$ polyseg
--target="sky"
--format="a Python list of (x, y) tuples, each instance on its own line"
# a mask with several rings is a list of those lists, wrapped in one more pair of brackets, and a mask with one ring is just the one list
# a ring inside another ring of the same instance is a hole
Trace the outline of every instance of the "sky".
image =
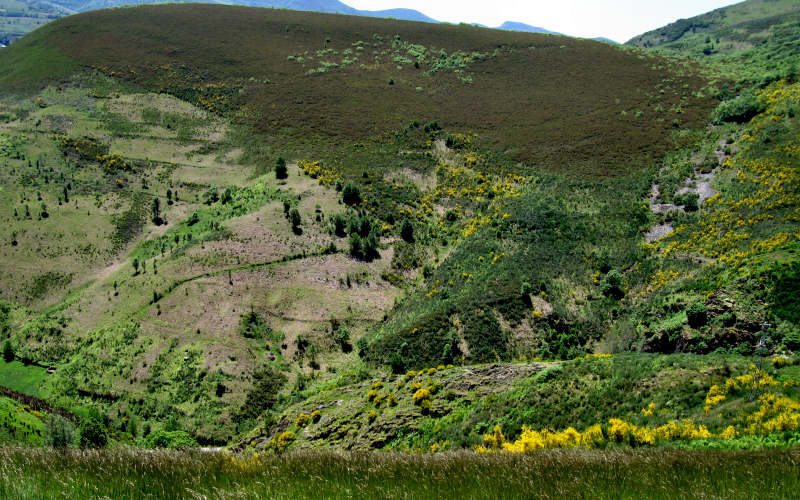
[(625, 42), (635, 36), (660, 27), (682, 18), (689, 18), (725, 6), (737, 3), (742, 0), (459, 0), (343, 0), (347, 5), (362, 10), (380, 10), (394, 8), (408, 8), (417, 10), (439, 21), (455, 23), (478, 23), (495, 28), (506, 21), (520, 22), (573, 36), (590, 38), (605, 37), (620, 42)]

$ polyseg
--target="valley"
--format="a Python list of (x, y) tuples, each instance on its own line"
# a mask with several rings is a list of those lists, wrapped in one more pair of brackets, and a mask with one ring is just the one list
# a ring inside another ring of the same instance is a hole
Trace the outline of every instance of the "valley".
[[(124, 460), (157, 474), (210, 469), (226, 478), (194, 486), (232, 491), (231, 477), (253, 478), (268, 468), (294, 467), (307, 471), (343, 457), (386, 457), (385, 473), (406, 467), (456, 467), (486, 469), (522, 466), (544, 471), (562, 459), (582, 477), (602, 455), (633, 469), (662, 455), (718, 473), (717, 464), (793, 462), (800, 437), (799, 188), (800, 89), (790, 37), (793, 9), (768, 17), (757, 0), (723, 10), (739, 30), (769, 22), (775, 36), (733, 52), (697, 53), (687, 33), (667, 42), (649, 33), (625, 46), (544, 34), (238, 6), (165, 4), (85, 12), (51, 22), (0, 50), (0, 344), (4, 359), (0, 361), (0, 444), (77, 448), (56, 461), (38, 452), (0, 448), (17, 472), (33, 478), (27, 459), (58, 471), (75, 461)], [(84, 481), (71, 495), (117, 495), (120, 483), (95, 484), (88, 469), (69, 480)], [(50, 497), (56, 484), (39, 477), (28, 491), (4, 482), (0, 495)], [(726, 487), (759, 492), (754, 482), (719, 477), (707, 491)], [(607, 497), (634, 495), (649, 483), (631, 477), (630, 489), (607, 489)], [(669, 491), (688, 491), (707, 479), (684, 474)], [(207, 462), (186, 448), (219, 448)], [(136, 494), (173, 495), (137, 482)], [(127, 457), (141, 448), (162, 458)], [(714, 24), (723, 39), (730, 25)]]

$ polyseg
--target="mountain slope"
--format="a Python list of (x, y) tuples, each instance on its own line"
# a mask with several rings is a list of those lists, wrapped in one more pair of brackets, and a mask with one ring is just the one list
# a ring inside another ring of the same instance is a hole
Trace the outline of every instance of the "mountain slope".
[[(51, 23), (0, 53), (3, 112), (0, 117), (0, 218), (8, 223), (0, 247), (0, 338), (5, 358), (35, 374), (37, 396), (81, 414), (101, 413), (118, 442), (141, 443), (144, 429), (184, 428), (204, 443), (224, 443), (249, 430), (260, 448), (279, 430), (299, 433), (296, 446), (364, 447), (471, 446), (496, 422), (512, 437), (525, 425), (587, 428), (607, 418), (643, 419), (644, 397), (669, 407), (657, 417), (710, 419), (717, 434), (730, 417), (701, 413), (708, 386), (729, 375), (707, 369), (721, 359), (738, 372), (755, 348), (765, 319), (773, 324), (771, 347), (787, 377), (797, 370), (788, 360), (798, 347), (797, 284), (797, 83), (773, 82), (716, 107), (723, 90), (702, 76), (708, 69), (633, 49), (558, 36), (274, 9), (204, 5), (162, 5), (88, 12)], [(589, 355), (630, 350), (717, 355), (687, 358)], [(541, 358), (558, 367), (541, 372)], [(410, 432), (389, 432), (395, 422)]]
[(654, 48), (687, 41), (694, 38), (694, 35), (714, 35), (720, 32), (726, 32), (732, 34), (738, 31), (744, 33), (753, 31), (753, 23), (764, 23), (760, 20), (769, 19), (771, 23), (779, 22), (781, 18), (794, 19), (794, 14), (800, 13), (800, 6), (794, 0), (748, 0), (731, 6), (725, 7), (688, 19), (681, 19), (671, 24), (633, 38), (626, 44), (647, 48)]
[[(229, 83), (221, 105), (246, 109), (258, 128), (270, 133), (300, 125), (335, 137), (360, 138), (416, 120), (443, 120), (441, 125), (464, 131), (486, 133), (498, 147), (511, 148), (514, 157), (557, 170), (582, 171), (594, 176), (608, 176), (617, 166), (627, 163), (632, 169), (650, 153), (663, 149), (673, 119), (647, 121), (642, 114), (657, 105), (647, 94), (653, 94), (662, 76), (658, 70), (629, 54), (595, 42), (473, 28), (241, 8), (173, 5), (81, 14), (49, 26), (28, 42), (29, 48), (43, 39), (83, 65), (130, 76), (138, 83), (154, 90), (197, 93), (211, 84)], [(679, 121), (695, 123), (704, 112), (702, 107), (686, 106)], [(670, 108), (682, 98), (675, 92), (659, 95), (663, 108)], [(600, 86), (589, 93), (585, 83), (591, 74), (597, 77)], [(689, 75), (681, 84), (698, 87), (703, 83)], [(169, 74), (165, 67), (185, 65), (181, 75)], [(70, 34), (76, 30), (90, 35), (79, 41)], [(173, 42), (169, 48), (160, 43), (167, 36)], [(522, 70), (530, 66), (541, 68), (536, 73)], [(626, 138), (611, 131), (625, 128)], [(7, 83), (18, 77), (13, 73), (4, 78)], [(689, 94), (688, 101), (703, 101)], [(623, 67), (626, 77), (617, 78)], [(391, 49), (390, 57), (380, 53)]]
[(723, 8), (689, 19), (683, 19), (664, 27), (636, 37), (628, 41), (626, 45), (656, 49), (664, 53), (691, 57), (709, 63), (722, 71), (724, 76), (747, 80), (753, 82), (778, 79), (797, 72), (797, 54), (800, 49), (800, 4), (792, 0), (748, 0), (728, 7)]
[[(75, 13), (123, 6), (162, 3), (158, 0), (59, 0), (52, 2), (23, 2), (16, 0), (1, 0), (0, 5), (0, 44), (7, 45), (23, 36), (37, 27), (63, 16)], [(437, 23), (437, 21), (415, 10), (401, 8), (376, 11), (357, 10), (337, 0), (238, 0), (231, 2), (219, 0), (210, 0), (202, 2), (198, 0), (176, 0), (176, 3), (201, 3), (228, 4), (270, 8), (274, 8), (387, 18)]]
[[(38, 393), (59, 406), (109, 414), (119, 440), (133, 442), (144, 423), (160, 429), (173, 419), (204, 443), (223, 443), (254, 425), (262, 412), (298, 402), (304, 390), (442, 360), (462, 364), (540, 356), (565, 358), (592, 351), (621, 310), (617, 298), (602, 293), (594, 273), (631, 269), (641, 256), (641, 233), (649, 223), (646, 201), (651, 164), (675, 146), (679, 126), (702, 126), (713, 104), (701, 91), (708, 82), (679, 65), (590, 40), (468, 27), (238, 6), (160, 5), (82, 13), (52, 22), (0, 53), (0, 85), (9, 111), (2, 116), (0, 216), (10, 224), (0, 249), (0, 331), (14, 357), (46, 367)], [(286, 160), (287, 179), (277, 178), (280, 156)], [(630, 278), (632, 287), (648, 278), (644, 272)]]

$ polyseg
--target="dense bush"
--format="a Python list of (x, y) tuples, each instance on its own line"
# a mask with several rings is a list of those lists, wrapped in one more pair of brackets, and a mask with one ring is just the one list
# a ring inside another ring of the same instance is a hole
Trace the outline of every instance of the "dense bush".
[(509, 345), (507, 336), (504, 332), (495, 315), (491, 310), (477, 310), (466, 313), (462, 319), (464, 325), (464, 337), (469, 346), (471, 361), (494, 361), (506, 359), (509, 352)]
[(108, 437), (105, 425), (96, 418), (90, 417), (82, 420), (78, 431), (80, 448), (102, 448), (106, 446), (108, 441)]
[(620, 299), (624, 296), (622, 275), (616, 270), (612, 269), (606, 274), (601, 283), (601, 292), (605, 295)]
[(55, 414), (49, 414), (45, 422), (44, 439), (46, 445), (55, 448), (66, 448), (73, 444), (75, 439), (75, 428), (73, 424), (65, 418)]
[(752, 93), (747, 93), (739, 96), (734, 99), (723, 102), (715, 109), (713, 118), (716, 123), (729, 122), (743, 123), (747, 122), (754, 117), (765, 110), (764, 104)]
[(198, 447), (196, 440), (184, 431), (177, 430), (173, 431), (159, 430), (150, 434), (145, 440), (145, 447), (151, 448), (184, 449)]
[(255, 419), (265, 411), (271, 409), (276, 402), (278, 393), (288, 380), (284, 374), (272, 367), (268, 366), (254, 372), (253, 377), (253, 386), (247, 395), (244, 404), (234, 416), (234, 420), (238, 422), (242, 422), (246, 420)]
[(409, 219), (405, 219), (401, 226), (400, 235), (403, 240), (410, 243), (414, 243), (414, 229), (413, 225)]
[(7, 363), (13, 361), (15, 358), (15, 354), (12, 345), (8, 339), (4, 344), (2, 349), (4, 361)]
[(686, 311), (687, 318), (689, 325), (693, 328), (698, 328), (705, 325), (708, 319), (707, 309), (704, 303), (698, 302), (690, 304)]
[(353, 184), (349, 183), (344, 186), (342, 193), (342, 200), (344, 204), (352, 206), (359, 204), (361, 201), (361, 193), (359, 187)]

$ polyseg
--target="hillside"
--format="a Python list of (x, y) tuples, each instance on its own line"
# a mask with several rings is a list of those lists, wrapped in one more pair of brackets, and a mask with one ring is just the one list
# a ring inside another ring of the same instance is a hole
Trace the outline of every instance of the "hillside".
[[(15, 0), (1, 0), (0, 5), (0, 44), (7, 45), (46, 23), (66, 15), (93, 10), (143, 4), (163, 3), (157, 0), (58, 0), (50, 2), (41, 1), (26, 2)], [(415, 10), (401, 8), (375, 11), (357, 10), (337, 0), (239, 0), (232, 2), (224, 2), (213, 0), (202, 2), (195, 0), (180, 0), (174, 3), (231, 4), (258, 7), (356, 15), (369, 17), (390, 18), (424, 22), (437, 22), (437, 21)]]
[(186, 430), (201, 443), (274, 449), (272, 438), (291, 430), (287, 447), (377, 448), (472, 447), (498, 423), (512, 443), (526, 426), (585, 432), (616, 417), (644, 427), (642, 410), (654, 401), (662, 410), (653, 427), (686, 417), (710, 428), (717, 440), (729, 425), (744, 434), (741, 416), (759, 410), (731, 391), (727, 413), (713, 421), (702, 406), (713, 385), (743, 375), (769, 320), (770, 376), (790, 384), (774, 395), (796, 401), (794, 350), (800, 348), (797, 309), (797, 102), (798, 83), (771, 80), (736, 97), (726, 92), (737, 78), (721, 79), (702, 64), (610, 44), (561, 36), (339, 15), (216, 5), (147, 5), (83, 13), (51, 22), (0, 52), (0, 137), (0, 217), (7, 226), (0, 247), (0, 339), (13, 380), (26, 380), (26, 393), (90, 419), (97, 415), (115, 441), (146, 446), (150, 432)]
[(655, 49), (665, 53), (692, 57), (720, 65), (728, 78), (734, 74), (751, 79), (767, 74), (779, 78), (796, 71), (796, 59), (800, 41), (800, 5), (792, 0), (748, 0), (689, 19), (682, 19), (674, 23), (631, 39), (626, 45)]
[(17, 0), (1, 0), (0, 5), (0, 45), (7, 45), (40, 26), (60, 17), (70, 12), (45, 2), (32, 2)]

